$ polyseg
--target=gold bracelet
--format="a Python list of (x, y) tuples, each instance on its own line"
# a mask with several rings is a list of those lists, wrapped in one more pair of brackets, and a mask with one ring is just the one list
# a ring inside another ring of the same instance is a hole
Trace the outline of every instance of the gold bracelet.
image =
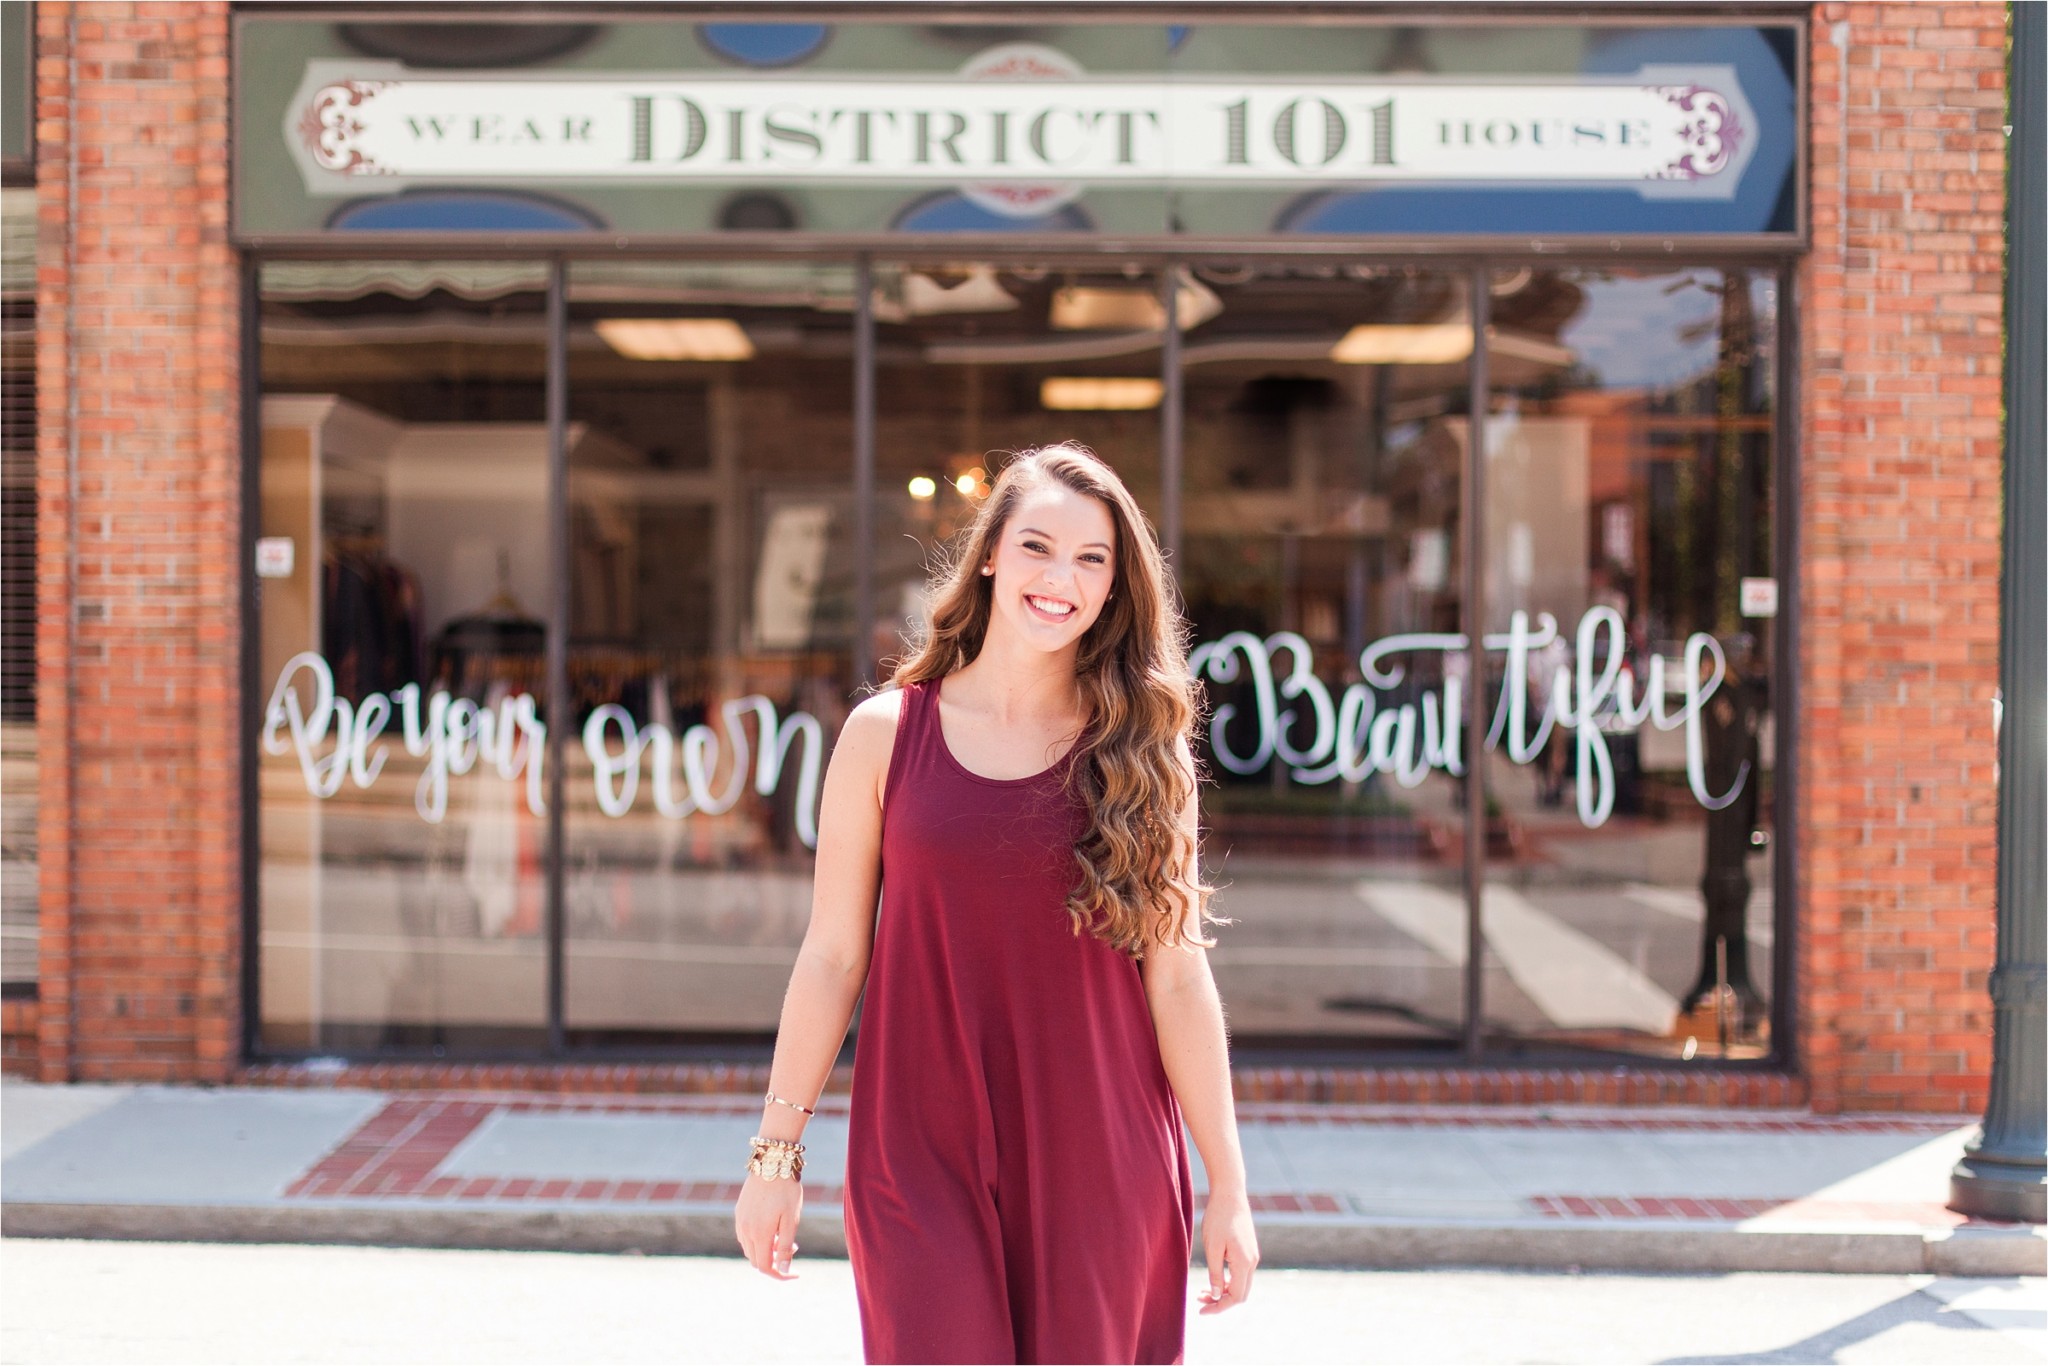
[(766, 1103), (780, 1104), (796, 1110), (808, 1116), (812, 1116), (816, 1113), (814, 1109), (783, 1098), (776, 1095), (771, 1089), (766, 1094)]
[(800, 1181), (804, 1163), (804, 1145), (789, 1140), (769, 1139), (756, 1135), (750, 1139), (752, 1151), (747, 1167), (748, 1172), (765, 1180), (787, 1179)]

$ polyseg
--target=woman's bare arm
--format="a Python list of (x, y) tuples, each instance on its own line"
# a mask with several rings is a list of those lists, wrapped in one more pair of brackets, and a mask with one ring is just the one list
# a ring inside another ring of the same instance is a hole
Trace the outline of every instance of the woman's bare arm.
[[(1140, 965), (1164, 1066), (1208, 1175), (1209, 1195), (1201, 1227), (1210, 1284), (1201, 1313), (1213, 1313), (1245, 1299), (1259, 1255), (1249, 1209), (1246, 1175), (1234, 1108), (1225, 1017), (1205, 948), (1187, 945), (1147, 953)], [(1198, 839), (1199, 797), (1192, 789), (1180, 817), (1183, 828)], [(1183, 739), (1180, 756), (1186, 773), (1194, 774), (1192, 754)], [(1186, 917), (1190, 933), (1200, 933), (1198, 912), (1190, 905)], [(1191, 866), (1182, 873), (1191, 883), (1197, 870)]]
[[(867, 976), (880, 880), (882, 799), (901, 703), (900, 690), (867, 698), (851, 712), (835, 745), (823, 787), (811, 918), (785, 993), (771, 1069), (770, 1089), (777, 1095), (811, 1107), (828, 1080)], [(748, 1175), (736, 1211), (736, 1231), (747, 1258), (763, 1272), (786, 1280), (802, 1198), (797, 1182), (767, 1181)], [(765, 1138), (800, 1139), (808, 1118), (788, 1105), (765, 1104), (759, 1133)]]

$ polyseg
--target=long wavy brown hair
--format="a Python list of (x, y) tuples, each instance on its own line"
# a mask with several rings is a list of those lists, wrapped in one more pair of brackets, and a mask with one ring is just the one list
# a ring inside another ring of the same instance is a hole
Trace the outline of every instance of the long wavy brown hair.
[(1018, 451), (1004, 466), (973, 522), (961, 532), (934, 572), (928, 626), (892, 672), (893, 686), (942, 678), (973, 660), (982, 649), (993, 609), (993, 579), (977, 571), (991, 559), (1013, 512), (1025, 493), (1055, 483), (1098, 500), (1110, 511), (1116, 538), (1112, 595), (1080, 642), (1075, 673), (1089, 715), (1065, 772), (1069, 791), (1078, 787), (1090, 816), (1088, 832), (1073, 850), (1079, 876), (1065, 903), (1076, 934), (1086, 931), (1135, 959), (1156, 947), (1214, 946), (1203, 927), (1229, 922), (1207, 910), (1215, 888), (1201, 879), (1195, 839), (1180, 825), (1179, 814), (1202, 774), (1184, 769), (1177, 754), (1200, 720), (1201, 697), (1187, 664), (1187, 627), (1177, 608), (1156, 536), (1125, 484), (1109, 465), (1085, 446), (1069, 442)]

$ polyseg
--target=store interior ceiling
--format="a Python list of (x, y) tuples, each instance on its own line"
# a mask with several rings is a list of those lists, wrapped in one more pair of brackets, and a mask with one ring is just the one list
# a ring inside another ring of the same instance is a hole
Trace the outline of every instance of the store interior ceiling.
[[(1341, 366), (1463, 367), (1473, 349), (1464, 274), (1407, 267), (1318, 266), (1253, 268), (1177, 266), (1183, 365), (1267, 363), (1324, 375)], [(840, 263), (696, 264), (605, 262), (571, 267), (569, 346), (588, 359), (606, 353), (624, 363), (619, 379), (638, 366), (734, 362), (776, 354), (820, 357), (849, 353), (855, 271)], [(976, 264), (877, 268), (873, 305), (884, 359), (944, 365), (1027, 365), (1143, 360), (1162, 346), (1164, 313), (1155, 275), (1145, 272)], [(544, 269), (526, 264), (419, 262), (354, 263), (280, 262), (264, 267), (267, 346), (323, 348), (478, 344), (545, 346)], [(1521, 385), (1570, 367), (1575, 355), (1556, 335), (1574, 310), (1556, 307), (1526, 268), (1497, 277), (1488, 340), (1499, 383)]]

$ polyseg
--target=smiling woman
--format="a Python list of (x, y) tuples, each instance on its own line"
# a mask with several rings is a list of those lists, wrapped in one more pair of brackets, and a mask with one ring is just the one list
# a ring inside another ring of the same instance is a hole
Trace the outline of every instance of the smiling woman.
[[(818, 1092), (858, 997), (865, 1003), (846, 1165), (846, 1225), (869, 1360), (1180, 1361), (1194, 1200), (1183, 1120), (1200, 1150), (1211, 1187), (1203, 1225), (1209, 1313), (1244, 1300), (1258, 1258), (1232, 1104), (1222, 1009), (1206, 960), (1209, 886), (1200, 879), (1194, 693), (1178, 609), (1155, 536), (1115, 472), (1088, 450), (1068, 443), (1028, 450), (1008, 462), (934, 578), (932, 616), (884, 691), (858, 707), (828, 775), (821, 871), (810, 925), (786, 998), (757, 1153), (735, 1215), (740, 1244), (761, 1271), (789, 1276), (802, 1195), (764, 1157), (794, 1152), (801, 1123), (775, 1100)], [(1119, 1179), (1104, 1186), (1098, 1157), (1113, 1152)]]

